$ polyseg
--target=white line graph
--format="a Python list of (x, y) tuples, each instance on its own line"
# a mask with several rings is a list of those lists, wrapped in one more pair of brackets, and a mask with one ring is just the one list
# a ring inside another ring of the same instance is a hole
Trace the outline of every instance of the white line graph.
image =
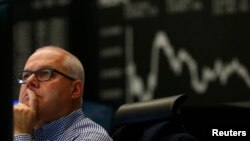
[(176, 54), (174, 48), (171, 44), (166, 32), (162, 31), (158, 31), (155, 35), (153, 42), (151, 54), (150, 59), (150, 71), (147, 77), (146, 83), (144, 83), (143, 79), (137, 74), (136, 65), (133, 58), (133, 40), (134, 40), (132, 27), (125, 27), (125, 44), (126, 64), (126, 68), (127, 86), (126, 90), (127, 95), (126, 100), (128, 103), (133, 101), (134, 96), (141, 101), (149, 100), (153, 99), (154, 91), (158, 84), (159, 55), (159, 51), (162, 50), (165, 56), (169, 63), (171, 69), (177, 76), (181, 74), (184, 63), (188, 68), (190, 76), (190, 84), (193, 90), (200, 94), (204, 94), (208, 88), (209, 84), (213, 81), (218, 80), (222, 86), (228, 84), (228, 80), (233, 74), (237, 74), (245, 82), (247, 87), (250, 88), (250, 77), (247, 68), (239, 62), (237, 58), (233, 58), (230, 63), (224, 64), (220, 58), (215, 60), (213, 68), (205, 67), (207, 66), (202, 67), (200, 78), (199, 77), (198, 62), (194, 60), (192, 56), (184, 49), (180, 49)]

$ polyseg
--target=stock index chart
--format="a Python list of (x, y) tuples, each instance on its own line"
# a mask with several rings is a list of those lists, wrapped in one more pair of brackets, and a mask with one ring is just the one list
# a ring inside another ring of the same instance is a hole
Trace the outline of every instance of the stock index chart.
[(124, 99), (124, 103), (149, 100), (179, 94), (187, 94), (195, 97), (197, 96), (205, 98), (205, 102), (249, 102), (250, 98), (249, 52), (250, 22), (250, 0), (233, 0), (229, 1), (225, 0), (160, 0), (156, 1), (152, 0), (138, 0), (134, 1), (126, 0), (120, 1), (96, 0), (98, 27), (98, 38), (99, 76), (99, 83), (100, 87), (99, 94), (100, 99), (105, 100), (113, 100)]

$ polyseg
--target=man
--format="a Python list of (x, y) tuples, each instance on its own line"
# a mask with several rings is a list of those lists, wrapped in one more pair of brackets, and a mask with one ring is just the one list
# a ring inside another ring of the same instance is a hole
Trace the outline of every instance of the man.
[(102, 127), (83, 115), (82, 108), (82, 96), (84, 88), (84, 70), (80, 61), (73, 55), (67, 51), (59, 47), (50, 46), (46, 46), (36, 50), (28, 59), (25, 65), (24, 70), (18, 73), (17, 78), (19, 84), (21, 85), (18, 104), (14, 105), (13, 110), (14, 130), (13, 135), (14, 133), (13, 141), (27, 141), (31, 140), (40, 141), (55, 141), (53, 140), (62, 141), (86, 141), (84, 140), (93, 141), (112, 141), (112, 139)]

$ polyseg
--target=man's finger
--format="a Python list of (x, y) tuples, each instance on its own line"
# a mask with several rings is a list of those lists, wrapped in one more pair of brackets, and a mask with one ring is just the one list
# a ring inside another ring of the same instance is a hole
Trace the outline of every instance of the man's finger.
[(28, 106), (34, 110), (36, 113), (37, 109), (37, 97), (35, 93), (33, 92), (35, 91), (29, 90), (27, 91), (29, 99), (28, 102)]

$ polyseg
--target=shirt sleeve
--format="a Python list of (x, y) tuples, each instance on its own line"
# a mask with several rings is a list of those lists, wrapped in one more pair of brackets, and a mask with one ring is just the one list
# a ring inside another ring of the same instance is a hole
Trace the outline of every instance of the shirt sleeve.
[(30, 134), (21, 134), (13, 136), (13, 141), (32, 141), (32, 138)]

